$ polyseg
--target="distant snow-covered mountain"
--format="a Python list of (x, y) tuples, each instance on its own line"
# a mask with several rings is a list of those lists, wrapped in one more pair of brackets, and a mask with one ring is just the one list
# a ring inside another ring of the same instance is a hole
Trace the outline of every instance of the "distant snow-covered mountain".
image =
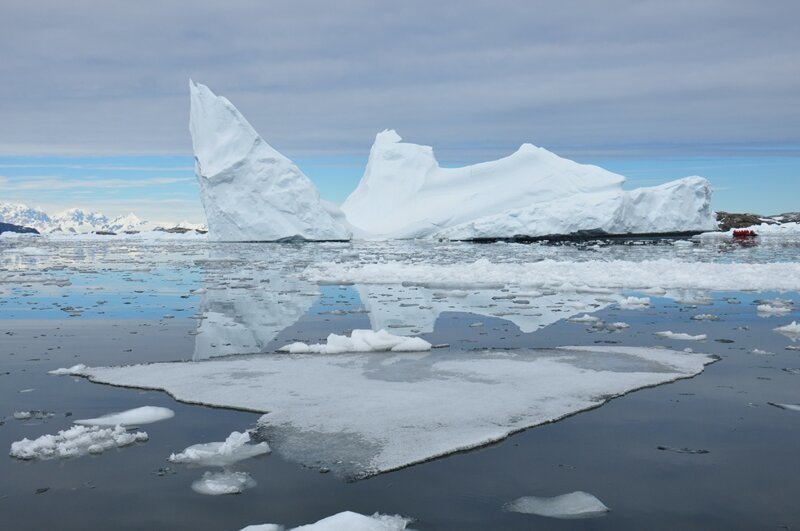
[(51, 216), (41, 209), (29, 207), (22, 204), (0, 202), (0, 222), (34, 228), (41, 233), (87, 233), (100, 231), (117, 233), (129, 231), (149, 231), (158, 228), (180, 228), (205, 230), (205, 225), (199, 224), (194, 224), (184, 221), (180, 223), (168, 222), (152, 223), (141, 219), (132, 212), (127, 215), (110, 218), (99, 212), (94, 212), (76, 208), (69, 209)]

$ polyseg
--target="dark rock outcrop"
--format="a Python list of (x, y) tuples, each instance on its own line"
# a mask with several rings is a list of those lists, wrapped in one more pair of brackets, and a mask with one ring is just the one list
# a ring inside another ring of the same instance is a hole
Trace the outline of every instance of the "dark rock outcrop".
[(39, 231), (33, 228), (29, 227), (22, 226), (9, 223), (0, 222), (0, 234), (4, 232), (26, 233), (33, 234), (39, 234)]

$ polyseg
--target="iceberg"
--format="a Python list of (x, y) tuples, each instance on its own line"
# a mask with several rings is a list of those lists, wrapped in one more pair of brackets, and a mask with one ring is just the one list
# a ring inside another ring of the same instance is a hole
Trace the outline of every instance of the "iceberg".
[(431, 237), (458, 240), (523, 236), (534, 237), (585, 233), (631, 234), (715, 231), (717, 223), (711, 207), (711, 186), (705, 178), (689, 177), (659, 186), (626, 191), (621, 188), (626, 178), (596, 166), (577, 163), (531, 144), (524, 144), (510, 156), (497, 160), (459, 168), (441, 168), (431, 147), (407, 143), (393, 130), (385, 130), (376, 136), (362, 181), (341, 207), (349, 222), (365, 233), (384, 238), (412, 238)]
[(230, 101), (213, 93), (208, 87), (190, 81), (191, 104), (190, 127), (196, 163), (195, 167), (211, 240), (224, 241), (333, 240), (350, 240), (351, 233), (342, 222), (336, 206), (322, 203), (317, 189), (294, 163), (266, 143)]

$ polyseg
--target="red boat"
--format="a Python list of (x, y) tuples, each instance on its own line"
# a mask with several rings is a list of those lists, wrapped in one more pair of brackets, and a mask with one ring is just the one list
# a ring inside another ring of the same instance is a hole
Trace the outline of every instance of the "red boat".
[(733, 229), (733, 238), (753, 238), (757, 236), (757, 234), (754, 230), (746, 229)]

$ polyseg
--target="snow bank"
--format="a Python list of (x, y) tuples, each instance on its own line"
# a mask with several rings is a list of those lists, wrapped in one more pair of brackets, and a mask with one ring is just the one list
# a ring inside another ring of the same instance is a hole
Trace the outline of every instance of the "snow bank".
[(25, 460), (31, 460), (35, 459), (44, 460), (58, 458), (77, 457), (88, 453), (97, 454), (111, 448), (128, 446), (136, 442), (143, 442), (149, 440), (146, 432), (129, 432), (122, 426), (107, 428), (80, 426), (74, 426), (68, 429), (60, 431), (55, 435), (44, 435), (34, 440), (24, 439), (12, 443), (10, 453), (12, 457)]
[[(288, 531), (403, 531), (412, 520), (398, 515), (391, 516), (375, 513), (371, 517), (348, 511), (346, 511), (326, 518), (315, 523), (293, 528)], [(274, 524), (249, 525), (239, 531), (283, 531), (285, 527)]]
[(196, 493), (207, 495), (219, 495), (238, 494), (246, 489), (255, 487), (257, 484), (253, 478), (246, 472), (225, 470), (220, 472), (205, 472), (202, 478), (192, 483), (191, 487)]
[(251, 439), (250, 434), (246, 432), (242, 433), (233, 431), (224, 442), (212, 442), (193, 445), (176, 454), (171, 454), (168, 460), (174, 463), (181, 463), (205, 466), (227, 466), (242, 460), (269, 453), (270, 449), (267, 443), (263, 442), (256, 444), (248, 444)]
[(174, 417), (174, 411), (168, 408), (152, 406), (144, 406), (120, 412), (106, 415), (96, 418), (75, 420), (74, 424), (85, 426), (101, 426), (105, 427), (114, 426), (135, 426), (152, 423)]
[(392, 238), (443, 237), (453, 239), (523, 235), (536, 236), (600, 229), (610, 233), (691, 231), (716, 229), (716, 222), (710, 207), (710, 186), (704, 178), (692, 177), (657, 187), (626, 192), (622, 190), (623, 177), (595, 166), (577, 163), (530, 144), (523, 144), (518, 151), (503, 159), (460, 168), (440, 168), (431, 147), (402, 142), (396, 131), (386, 130), (376, 136), (362, 181), (341, 207), (350, 222), (372, 236)]
[(537, 515), (541, 516), (564, 519), (591, 518), (605, 515), (610, 509), (592, 494), (580, 491), (553, 497), (537, 497), (529, 496), (520, 498), (503, 506), (506, 511)]
[(572, 291), (597, 288), (636, 289), (691, 289), (724, 291), (763, 290), (800, 291), (800, 264), (791, 262), (773, 263), (733, 263), (687, 262), (663, 259), (642, 261), (558, 261), (549, 259), (527, 263), (493, 263), (486, 259), (480, 259), (472, 263), (446, 264), (430, 264), (395, 262), (354, 265), (327, 262), (309, 266), (302, 275), (308, 280), (323, 283), (399, 284), (404, 283), (435, 283), (444, 278), (463, 287), (491, 283), (513, 286), (524, 286), (563, 291)]
[(387, 351), (398, 352), (409, 352), (430, 351), (432, 344), (420, 338), (399, 336), (391, 334), (382, 329), (376, 332), (369, 330), (358, 330), (352, 330), (350, 338), (335, 334), (329, 334), (326, 344), (308, 344), (297, 342), (281, 347), (279, 351), (294, 354), (308, 353), (335, 354), (349, 352), (383, 352)]
[(180, 401), (265, 412), (259, 421), (260, 432), (272, 449), (286, 458), (314, 468), (324, 467), (346, 478), (364, 477), (503, 439), (511, 433), (598, 406), (612, 397), (637, 389), (696, 375), (715, 358), (707, 355), (656, 348), (594, 346), (536, 350), (486, 351), (456, 351), (438, 350), (434, 353), (391, 353), (378, 357), (370, 353), (347, 353), (332, 355), (279, 355), (213, 360), (197, 363), (166, 363), (85, 369), (82, 373), (95, 382), (164, 390)]
[(227, 241), (271, 241), (296, 238), (311, 240), (346, 240), (350, 238), (350, 232), (330, 214), (320, 200), (318, 190), (294, 163), (267, 144), (240, 113), (226, 98), (217, 96), (205, 86), (190, 81), (191, 104), (190, 127), (196, 163), (196, 171), (209, 229), (209, 239)]

